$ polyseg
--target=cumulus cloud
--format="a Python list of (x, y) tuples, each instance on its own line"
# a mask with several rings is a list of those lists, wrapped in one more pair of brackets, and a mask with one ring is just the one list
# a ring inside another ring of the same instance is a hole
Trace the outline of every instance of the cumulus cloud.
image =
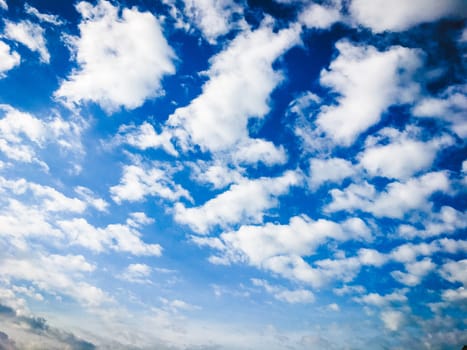
[(412, 79), (414, 73), (421, 65), (420, 53), (416, 50), (398, 46), (391, 47), (385, 51), (379, 51), (371, 46), (356, 46), (347, 41), (339, 41), (336, 45), (339, 54), (329, 67), (321, 72), (320, 84), (338, 93), (336, 104), (322, 106), (316, 118), (316, 123), (320, 130), (324, 131), (330, 138), (339, 144), (348, 146), (352, 144), (359, 134), (378, 122), (385, 111), (390, 105), (410, 102), (418, 93), (418, 85)]
[(303, 303), (312, 303), (315, 299), (313, 294), (310, 290), (302, 289), (288, 290), (282, 287), (270, 285), (267, 281), (259, 279), (251, 279), (253, 285), (264, 288), (265, 291), (273, 295), (275, 299), (292, 304)]
[(8, 105), (0, 104), (0, 138), (0, 152), (4, 153), (7, 158), (20, 162), (40, 164), (46, 171), (49, 167), (37, 156), (37, 151), (43, 148), (48, 144), (54, 144), (60, 147), (60, 151), (65, 151), (82, 153), (81, 136), (84, 126), (80, 120), (65, 120), (60, 116), (56, 116), (40, 119), (33, 115), (18, 110)]
[(340, 12), (338, 8), (311, 3), (310, 5), (303, 10), (300, 14), (298, 19), (300, 23), (304, 24), (306, 27), (311, 28), (326, 29), (330, 28), (333, 24), (341, 20), (341, 16)]
[[(245, 30), (234, 39), (226, 48), (210, 60), (211, 65), (206, 74), (209, 80), (202, 86), (202, 93), (187, 106), (179, 108), (169, 117), (168, 127), (175, 129), (171, 131), (181, 147), (187, 150), (197, 144), (204, 151), (226, 151), (237, 145), (263, 148), (267, 146), (267, 158), (272, 151), (275, 157), (281, 154), (280, 150), (273, 150), (272, 145), (264, 142), (254, 143), (249, 140), (248, 122), (250, 118), (264, 118), (270, 109), (269, 104), (270, 94), (283, 79), (282, 74), (272, 68), (272, 64), (284, 53), (299, 42), (300, 30), (296, 27), (281, 30), (275, 33), (270, 23), (265, 22), (256, 30)], [(250, 153), (242, 157), (252, 162), (257, 155), (262, 156), (264, 151), (249, 150)]]
[(0, 79), (5, 77), (6, 75), (5, 73), (10, 70), (19, 65), (21, 59), (19, 54), (11, 49), (10, 46), (2, 41), (0, 41)]
[(422, 279), (437, 267), (429, 258), (422, 259), (424, 260), (409, 263), (405, 264), (406, 272), (397, 271), (393, 271), (391, 274), (396, 280), (405, 285), (410, 286), (415, 286), (421, 283)]
[(54, 25), (62, 25), (64, 22), (60, 19), (58, 15), (54, 15), (42, 13), (34, 7), (27, 3), (25, 3), (24, 8), (26, 12), (32, 16), (33, 16), (39, 20), (39, 21), (48, 23)]
[(209, 43), (214, 44), (216, 43), (217, 38), (231, 31), (232, 29), (246, 27), (247, 25), (243, 18), (243, 6), (236, 1), (228, 0), (184, 0), (184, 13), (191, 23), (199, 29), (204, 37)]
[(175, 55), (163, 35), (161, 27), (157, 19), (150, 12), (139, 12), (136, 8), (130, 9), (125, 8), (119, 17), (119, 8), (104, 0), (100, 0), (95, 6), (87, 2), (79, 2), (76, 7), (83, 20), (79, 25), (80, 37), (68, 37), (68, 41), (74, 51), (79, 67), (71, 73), (67, 80), (63, 81), (59, 89), (55, 92), (55, 96), (68, 102), (77, 103), (84, 101), (91, 101), (97, 103), (110, 114), (122, 107), (129, 109), (133, 109), (142, 105), (146, 99), (155, 97), (162, 94), (161, 80), (164, 76), (175, 72), (173, 61)]
[(359, 162), (371, 176), (383, 176), (388, 178), (401, 179), (407, 179), (417, 172), (430, 168), (439, 150), (454, 143), (454, 139), (448, 136), (433, 138), (426, 142), (418, 140), (418, 134), (420, 130), (409, 128), (401, 132), (393, 128), (384, 128), (375, 135), (369, 136), (366, 141), (365, 150), (358, 155)]
[(442, 265), (440, 273), (442, 277), (450, 282), (454, 283), (458, 282), (462, 283), (464, 287), (467, 286), (467, 276), (465, 272), (467, 268), (467, 259), (457, 261), (451, 261), (446, 263)]
[(406, 318), (403, 312), (396, 310), (386, 310), (388, 311), (383, 311), (380, 316), (383, 323), (386, 328), (391, 331), (398, 331), (403, 324), (405, 323), (406, 319)]
[(262, 222), (265, 212), (270, 209), (278, 206), (279, 202), (277, 197), (288, 193), (290, 188), (298, 184), (301, 180), (299, 173), (292, 171), (287, 171), (281, 176), (275, 178), (243, 179), (239, 182), (231, 185), (229, 189), (206, 202), (202, 206), (188, 208), (182, 203), (175, 204), (175, 221), (189, 225), (191, 229), (198, 233), (204, 234), (209, 232), (212, 228), (218, 225), (225, 228), (235, 224), (248, 222), (257, 223)]
[(467, 124), (465, 116), (467, 109), (467, 87), (464, 85), (450, 86), (437, 97), (424, 97), (413, 107), (413, 115), (424, 118), (437, 118), (448, 123), (454, 132), (463, 138), (467, 137)]
[(190, 193), (181, 186), (173, 182), (171, 178), (172, 169), (168, 166), (163, 164), (154, 163), (148, 166), (143, 164), (126, 165), (123, 169), (123, 174), (120, 183), (110, 188), (110, 192), (114, 201), (118, 203), (125, 201), (141, 201), (147, 196), (156, 196), (168, 200), (175, 201), (181, 198), (191, 199)]
[(146, 284), (151, 282), (148, 277), (150, 276), (152, 270), (151, 267), (145, 264), (130, 264), (123, 272), (119, 277), (124, 280), (134, 283), (141, 283)]
[(340, 158), (332, 158), (326, 159), (312, 158), (310, 161), (310, 176), (309, 183), (311, 188), (316, 189), (320, 186), (325, 183), (340, 183), (346, 178), (353, 176), (356, 172), (356, 170), (352, 163), (344, 159)]
[(6, 20), (4, 34), (6, 38), (16, 41), (24, 45), (34, 52), (38, 52), (40, 56), (41, 61), (45, 63), (49, 63), (50, 59), (50, 55), (46, 46), (46, 41), (44, 35), (44, 29), (39, 25), (26, 20), (17, 23)]
[(378, 193), (373, 185), (367, 183), (359, 184), (353, 184), (342, 190), (338, 189), (331, 190), (332, 202), (326, 208), (327, 211), (332, 212), (344, 210), (352, 211), (359, 210), (370, 213), (378, 217), (401, 218), (405, 216), (408, 212), (415, 210), (426, 210), (432, 207), (429, 199), (432, 194), (439, 191), (446, 192), (449, 188), (449, 180), (445, 172), (431, 172), (417, 178), (412, 178), (404, 182), (393, 182), (388, 185), (386, 191)]
[(378, 33), (385, 31), (404, 31), (415, 25), (425, 22), (435, 21), (448, 16), (461, 17), (466, 15), (465, 3), (461, 0), (447, 0), (443, 1), (431, 0), (417, 0), (413, 1), (397, 0), (389, 2), (382, 0), (352, 0), (349, 8), (351, 16), (359, 23)]

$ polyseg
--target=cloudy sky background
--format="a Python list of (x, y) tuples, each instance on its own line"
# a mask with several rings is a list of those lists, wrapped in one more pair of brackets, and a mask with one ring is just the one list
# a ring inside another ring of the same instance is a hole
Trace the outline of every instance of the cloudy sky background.
[(87, 1), (0, 0), (0, 349), (459, 349), (466, 343), (467, 249), (467, 170), (466, 3), (462, 0), (237, 1), (229, 0)]

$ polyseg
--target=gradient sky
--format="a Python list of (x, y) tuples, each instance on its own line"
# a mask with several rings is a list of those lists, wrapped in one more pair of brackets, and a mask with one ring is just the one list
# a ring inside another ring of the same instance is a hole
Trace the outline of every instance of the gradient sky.
[(101, 1), (0, 0), (0, 349), (164, 349), (179, 350), (372, 349), (461, 349), (467, 342), (467, 240), (467, 167), (466, 4), (464, 0), (273, 0), (141, 0)]

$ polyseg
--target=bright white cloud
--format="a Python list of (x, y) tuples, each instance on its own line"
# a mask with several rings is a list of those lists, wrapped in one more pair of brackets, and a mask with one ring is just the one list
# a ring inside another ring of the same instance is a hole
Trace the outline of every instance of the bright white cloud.
[(26, 13), (27, 13), (37, 18), (39, 21), (44, 22), (55, 25), (62, 25), (64, 21), (60, 20), (60, 19), (58, 15), (54, 15), (42, 13), (32, 6), (27, 3), (26, 2), (24, 6)]
[(440, 273), (442, 277), (450, 282), (454, 283), (458, 282), (462, 283), (465, 288), (467, 285), (467, 274), (464, 272), (467, 271), (467, 259), (457, 261), (451, 261), (444, 264), (441, 269)]
[(326, 208), (326, 210), (332, 212), (344, 210), (354, 211), (359, 210), (370, 213), (378, 217), (402, 218), (411, 211), (416, 210), (428, 210), (431, 206), (429, 199), (432, 194), (439, 191), (446, 192), (450, 186), (448, 176), (443, 172), (432, 172), (416, 178), (412, 178), (404, 182), (393, 182), (388, 185), (386, 191), (377, 194), (375, 187), (367, 183), (359, 184), (352, 184), (343, 190), (337, 189), (330, 190), (332, 201)]
[(444, 301), (451, 302), (460, 302), (465, 304), (467, 301), (467, 290), (463, 287), (459, 287), (458, 289), (445, 290), (442, 294), (442, 298)]
[(292, 171), (288, 171), (281, 176), (274, 178), (245, 179), (233, 185), (226, 191), (211, 199), (202, 205), (197, 207), (188, 208), (182, 203), (175, 204), (175, 220), (188, 225), (196, 232), (204, 234), (209, 232), (210, 229), (218, 225), (225, 228), (238, 223), (261, 223), (266, 211), (272, 208), (277, 207), (279, 203), (277, 197), (288, 193), (290, 188), (296, 185), (301, 181), (301, 176), (297, 173)]
[(134, 228), (128, 225), (116, 224), (110, 224), (103, 228), (97, 227), (90, 224), (83, 218), (75, 218), (70, 220), (61, 220), (57, 221), (57, 225), (63, 233), (66, 238), (66, 242), (70, 245), (74, 245), (81, 246), (96, 252), (102, 252), (110, 249), (119, 252), (128, 252), (134, 255), (149, 256), (160, 256), (162, 252), (161, 246), (157, 244), (146, 244), (140, 239), (141, 233)]
[(123, 166), (123, 174), (120, 183), (110, 188), (110, 192), (114, 201), (118, 203), (125, 201), (141, 201), (147, 196), (156, 196), (168, 200), (175, 201), (181, 198), (185, 198), (191, 200), (190, 194), (182, 187), (174, 182), (171, 178), (173, 171), (169, 166), (162, 164), (154, 163), (148, 166), (139, 164)]
[(129, 282), (136, 283), (150, 283), (150, 280), (148, 278), (150, 275), (152, 270), (151, 267), (145, 264), (130, 264), (120, 276), (120, 278)]
[(454, 139), (448, 136), (433, 138), (426, 142), (417, 140), (417, 134), (419, 130), (408, 129), (402, 132), (392, 128), (384, 128), (375, 135), (368, 137), (364, 151), (358, 155), (360, 163), (371, 176), (383, 176), (388, 178), (401, 179), (407, 179), (417, 172), (430, 168), (439, 150), (454, 143)]
[(425, 117), (438, 118), (449, 123), (453, 131), (463, 138), (467, 137), (467, 122), (465, 116), (467, 112), (467, 86), (463, 85), (450, 87), (441, 93), (439, 97), (426, 97), (420, 100), (417, 105), (413, 109), (413, 115), (420, 117)]
[[(300, 30), (296, 27), (279, 31), (275, 33), (270, 23), (265, 22), (255, 31), (245, 30), (232, 41), (225, 50), (211, 58), (211, 66), (206, 73), (209, 80), (202, 86), (202, 93), (187, 106), (178, 109), (169, 117), (168, 125), (182, 148), (187, 149), (197, 145), (204, 151), (222, 151), (229, 150), (237, 144), (249, 144), (248, 119), (253, 118), (263, 118), (269, 111), (269, 96), (274, 89), (283, 79), (283, 75), (272, 68), (272, 64), (284, 53), (299, 42)], [(251, 146), (263, 147), (267, 144), (260, 142)], [(249, 152), (261, 155), (261, 151), (251, 150)], [(269, 157), (270, 150), (265, 155)]]
[(0, 104), (0, 115), (4, 114), (0, 119), (0, 152), (4, 153), (7, 158), (20, 162), (31, 163), (37, 163), (47, 170), (48, 166), (37, 157), (37, 150), (43, 148), (46, 144), (53, 143), (60, 146), (60, 150), (82, 153), (81, 136), (84, 126), (80, 120), (72, 120), (66, 121), (59, 116), (49, 117), (42, 120), (28, 113), (22, 112), (10, 106)]
[(401, 289), (389, 294), (383, 295), (376, 293), (369, 293), (360, 297), (355, 297), (354, 300), (358, 302), (369, 306), (386, 307), (393, 304), (401, 304), (405, 303), (409, 300), (406, 295), (409, 289)]
[(339, 9), (331, 7), (324, 6), (312, 3), (302, 11), (299, 16), (299, 22), (304, 24), (306, 27), (311, 28), (326, 29), (330, 28), (333, 24), (341, 20)]
[(340, 158), (336, 158), (322, 159), (314, 158), (310, 160), (310, 175), (309, 184), (312, 189), (316, 189), (323, 184), (328, 182), (333, 183), (340, 183), (346, 178), (353, 176), (356, 172), (355, 168), (352, 163), (344, 159)]
[(418, 92), (418, 85), (412, 79), (414, 72), (421, 64), (419, 51), (398, 46), (392, 47), (385, 51), (379, 51), (371, 46), (356, 46), (347, 41), (341, 41), (335, 45), (340, 54), (331, 63), (328, 69), (321, 71), (320, 83), (338, 93), (337, 105), (322, 106), (315, 123), (332, 139), (336, 142), (343, 145), (351, 145), (359, 134), (379, 121), (383, 112), (391, 105), (410, 102)]
[(174, 73), (175, 69), (173, 64), (174, 54), (164, 37), (158, 20), (149, 12), (140, 12), (135, 8), (122, 10), (120, 18), (119, 9), (107, 1), (101, 0), (94, 6), (87, 2), (80, 2), (76, 7), (82, 17), (82, 21), (79, 26), (80, 37), (69, 37), (68, 41), (74, 50), (79, 68), (73, 71), (67, 80), (63, 81), (60, 87), (55, 93), (56, 97), (63, 98), (68, 102), (78, 103), (84, 101), (92, 101), (97, 103), (109, 113), (117, 110), (121, 107), (133, 109), (142, 105), (146, 99), (155, 97), (163, 93), (161, 86), (161, 80), (165, 75)]
[(10, 46), (2, 41), (0, 41), (0, 79), (5, 77), (7, 75), (4, 73), (12, 69), (20, 64), (21, 59), (19, 54), (11, 49)]
[(50, 59), (50, 55), (46, 46), (46, 41), (44, 35), (44, 29), (39, 25), (26, 20), (16, 23), (6, 20), (4, 34), (6, 38), (16, 41), (24, 45), (34, 52), (38, 52), (40, 56), (42, 62), (49, 63)]
[(391, 274), (396, 280), (405, 285), (410, 286), (415, 286), (421, 283), (423, 277), (427, 275), (437, 267), (429, 258), (422, 259), (424, 260), (409, 263), (405, 264), (406, 272), (397, 271), (393, 271)]
[(8, 10), (8, 6), (6, 0), (0, 0), (0, 9), (7, 10)]
[(312, 303), (315, 299), (313, 294), (311, 291), (304, 289), (288, 290), (282, 287), (270, 285), (267, 281), (258, 279), (252, 279), (253, 285), (264, 288), (265, 291), (271, 294), (278, 300), (292, 304), (303, 303)]
[(208, 162), (199, 160), (195, 163), (191, 164), (192, 171), (191, 174), (192, 178), (197, 182), (203, 184), (209, 184), (215, 189), (221, 189), (233, 183), (237, 183), (241, 181), (243, 177), (241, 173), (241, 170), (235, 169), (227, 165), (220, 161)]
[(86, 261), (84, 257), (80, 255), (56, 255), (32, 254), (27, 257), (17, 257), (13, 258), (5, 257), (1, 258), (0, 271), (0, 276), (5, 279), (29, 281), (39, 289), (49, 293), (69, 296), (83, 305), (89, 307), (93, 307), (108, 302), (112, 300), (108, 294), (101, 289), (94, 286), (88, 283), (83, 280), (83, 274), (88, 274), (94, 270), (95, 266)]
[(350, 12), (353, 18), (361, 24), (372, 29), (376, 33), (387, 31), (404, 31), (415, 25), (425, 22), (435, 21), (444, 17), (450, 16), (459, 17), (465, 16), (467, 11), (463, 0), (445, 0), (441, 1), (435, 0), (415, 0), (411, 1), (399, 0), (393, 0), (389, 2), (384, 0), (352, 0), (350, 4)]
[(239, 20), (235, 20), (235, 17), (240, 18), (243, 16), (243, 7), (238, 2), (230, 0), (184, 0), (184, 12), (190, 21), (199, 29), (206, 40), (211, 44), (215, 44), (218, 37), (228, 33), (231, 29), (246, 27), (247, 25), (243, 19)]

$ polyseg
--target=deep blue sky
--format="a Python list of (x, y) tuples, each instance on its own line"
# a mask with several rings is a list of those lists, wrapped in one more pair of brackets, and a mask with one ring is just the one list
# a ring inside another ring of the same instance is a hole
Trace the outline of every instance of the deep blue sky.
[(61, 2), (0, 0), (0, 349), (440, 349), (461, 349), (466, 342), (467, 226), (467, 180), (466, 9), (464, 0), (374, 0), (328, 1), (280, 0), (271, 1), (195, 0)]

